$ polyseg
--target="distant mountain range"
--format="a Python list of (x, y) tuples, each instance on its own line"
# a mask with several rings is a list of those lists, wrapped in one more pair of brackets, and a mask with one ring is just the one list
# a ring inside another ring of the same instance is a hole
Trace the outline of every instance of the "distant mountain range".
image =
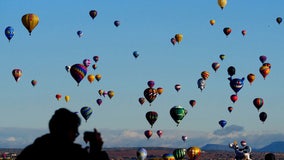
[[(273, 152), (284, 153), (284, 141), (277, 141), (275, 142), (274, 142), (268, 145), (263, 147), (264, 148), (252, 148), (252, 151), (255, 152)], [(214, 150), (219, 151), (231, 151), (232, 149), (227, 145), (212, 144), (208, 144), (200, 148), (205, 151), (210, 151)]]

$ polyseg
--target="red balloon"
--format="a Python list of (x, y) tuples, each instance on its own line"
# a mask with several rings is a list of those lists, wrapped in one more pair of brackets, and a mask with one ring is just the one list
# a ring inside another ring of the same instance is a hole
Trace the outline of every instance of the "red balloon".
[(157, 130), (157, 134), (159, 137), (160, 139), (163, 133), (163, 131), (161, 130)]
[(233, 96), (232, 94), (230, 98), (233, 103), (234, 103), (238, 100), (238, 96), (235, 94), (233, 94)]
[(147, 138), (148, 140), (152, 135), (153, 134), (151, 130), (147, 130), (143, 132), (145, 133), (144, 134)]
[(196, 104), (196, 101), (194, 100), (190, 100), (189, 103), (193, 108)]
[(232, 31), (230, 27), (225, 27), (223, 30), (224, 33), (227, 37), (231, 32)]

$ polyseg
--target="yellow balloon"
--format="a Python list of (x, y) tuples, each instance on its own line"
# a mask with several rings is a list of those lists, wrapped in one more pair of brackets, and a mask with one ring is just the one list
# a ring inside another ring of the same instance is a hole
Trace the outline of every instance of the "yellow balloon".
[(227, 0), (218, 0), (218, 3), (222, 10), (227, 4)]
[(215, 20), (213, 19), (212, 20), (211, 18), (210, 23), (212, 26), (215, 24)]
[(179, 43), (182, 41), (183, 37), (183, 35), (181, 34), (176, 34), (175, 37), (176, 41)]
[(98, 73), (95, 77), (97, 81), (101, 81), (99, 80), (103, 77), (99, 74)]
[(108, 90), (108, 95), (110, 99), (114, 96), (114, 91), (110, 90), (109, 92)]
[(31, 33), (36, 26), (38, 25), (39, 21), (39, 17), (35, 14), (30, 13), (28, 14), (24, 14), (26, 15), (22, 16), (22, 22), (25, 27), (29, 32), (30, 36), (31, 34)]
[(104, 92), (101, 88), (98, 92), (100, 96), (102, 96)]
[(95, 77), (93, 74), (90, 74), (90, 76), (89, 74), (87, 78), (90, 83), (92, 83), (94, 81)]
[(70, 99), (70, 96), (65, 96), (65, 100), (67, 103)]

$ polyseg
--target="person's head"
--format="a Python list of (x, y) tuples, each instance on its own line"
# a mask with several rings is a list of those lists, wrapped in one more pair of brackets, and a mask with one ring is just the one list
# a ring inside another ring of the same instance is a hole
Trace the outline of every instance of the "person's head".
[(72, 112), (67, 109), (63, 108), (59, 108), (61, 109), (56, 110), (49, 122), (49, 126), (50, 134), (56, 136), (57, 136), (69, 141), (75, 141), (76, 137), (79, 135), (78, 128), (80, 126), (81, 122), (80, 118), (76, 113)]
[(274, 154), (272, 153), (267, 153), (265, 156), (265, 160), (276, 160), (276, 158)]
[(243, 147), (247, 145), (246, 141), (242, 140), (241, 143), (241, 144)]

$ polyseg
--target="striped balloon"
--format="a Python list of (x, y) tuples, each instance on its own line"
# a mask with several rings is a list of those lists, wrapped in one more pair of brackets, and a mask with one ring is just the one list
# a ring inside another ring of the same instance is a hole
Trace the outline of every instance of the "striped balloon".
[(86, 123), (89, 117), (90, 117), (92, 113), (92, 109), (90, 107), (86, 106), (85, 106), (83, 107), (82, 107), (80, 111), (81, 113), (81, 114), (86, 121)]
[(81, 64), (75, 64), (71, 66), (70, 71), (71, 75), (78, 84), (79, 87), (79, 84), (83, 78), (84, 78), (87, 73), (87, 67), (85, 65)]

